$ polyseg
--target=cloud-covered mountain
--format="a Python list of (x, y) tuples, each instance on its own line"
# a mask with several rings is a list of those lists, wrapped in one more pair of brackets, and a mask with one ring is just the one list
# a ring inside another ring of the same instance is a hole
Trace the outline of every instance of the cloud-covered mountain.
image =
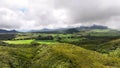
[(18, 31), (14, 30), (10, 30), (0, 29), (0, 33), (16, 33)]
[(78, 32), (84, 30), (88, 30), (101, 29), (99, 30), (104, 29), (102, 30), (106, 29), (110, 29), (106, 26), (98, 25), (94, 25), (90, 26), (82, 26), (78, 27), (66, 28), (52, 29), (45, 28), (40, 30), (32, 30), (28, 32), (34, 32), (47, 33), (71, 33)]

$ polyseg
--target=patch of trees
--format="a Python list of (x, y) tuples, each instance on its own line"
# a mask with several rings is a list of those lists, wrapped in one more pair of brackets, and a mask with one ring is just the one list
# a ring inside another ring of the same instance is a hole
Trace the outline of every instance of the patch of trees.
[(2, 41), (0, 41), (0, 46), (8, 46), (9, 44)]
[(84, 45), (93, 44), (98, 45), (102, 43), (102, 44), (110, 41), (113, 40), (120, 38), (119, 36), (81, 36), (81, 38), (85, 38), (79, 41), (69, 42), (69, 43), (77, 45)]
[(31, 46), (38, 46), (40, 44), (34, 41), (32, 43), (31, 41)]
[(80, 31), (74, 28), (72, 28), (67, 30), (66, 29), (65, 33), (71, 33), (69, 34), (75, 33)]
[(56, 41), (61, 42), (62, 38), (59, 36), (54, 37), (56, 38)]
[(39, 35), (36, 39), (37, 40), (53, 40), (54, 39), (53, 36), (43, 36)]
[[(73, 44), (84, 48), (87, 49), (97, 51), (102, 53), (106, 53), (110, 51), (114, 50), (118, 48), (120, 48), (119, 42), (115, 43), (115, 42), (110, 43), (106, 43), (111, 41), (114, 40), (119, 39), (120, 37), (118, 36), (93, 36), (87, 35), (89, 36), (82, 36), (80, 37), (84, 39), (80, 40), (74, 40), (75, 37), (73, 36), (72, 38), (72, 36), (67, 38), (65, 41), (64, 39), (63, 41), (63, 37), (61, 41), (60, 39), (60, 42), (65, 43)], [(72, 42), (71, 40), (67, 40), (67, 39), (72, 39)]]
[(0, 34), (0, 40), (10, 40), (15, 38), (16, 34)]
[(95, 39), (100, 40), (98, 39), (105, 40), (109, 40), (107, 41), (120, 38), (120, 36), (92, 36), (88, 35), (86, 36), (82, 36), (82, 37), (92, 40), (97, 40)]

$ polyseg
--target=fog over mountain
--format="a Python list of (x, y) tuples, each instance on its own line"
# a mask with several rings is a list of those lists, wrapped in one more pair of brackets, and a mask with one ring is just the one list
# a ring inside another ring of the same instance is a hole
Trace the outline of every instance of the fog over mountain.
[(120, 29), (120, 0), (1, 0), (0, 3), (0, 29), (8, 29), (25, 30), (31, 30), (47, 28), (53, 29), (58, 28), (76, 27), (83, 25), (87, 25), (89, 26), (94, 24), (98, 25), (102, 25), (107, 26), (110, 28), (116, 29)]

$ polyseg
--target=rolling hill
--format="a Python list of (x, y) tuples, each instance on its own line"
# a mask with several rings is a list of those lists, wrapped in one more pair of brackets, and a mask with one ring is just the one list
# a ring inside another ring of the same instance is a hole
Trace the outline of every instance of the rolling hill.
[[(8, 46), (6, 47), (0, 46), (0, 52), (1, 50), (0, 55), (1, 55), (0, 58), (1, 62), (0, 60), (0, 67), (7, 68), (12, 68), (10, 67), (15, 68), (110, 68), (114, 67), (115, 68), (120, 67), (120, 59), (118, 58), (106, 56), (94, 51), (88, 50), (85, 49), (74, 45), (61, 43), (62, 44), (46, 45), (33, 46), (27, 45), (23, 45), (23, 47), (22, 48), (18, 48), (17, 45), (13, 46)], [(29, 47), (26, 47), (27, 46)]]

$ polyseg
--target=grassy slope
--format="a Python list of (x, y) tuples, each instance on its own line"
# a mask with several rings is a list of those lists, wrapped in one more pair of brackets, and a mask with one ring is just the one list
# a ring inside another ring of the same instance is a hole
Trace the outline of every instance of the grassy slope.
[(56, 67), (59, 68), (104, 68), (115, 67), (120, 66), (120, 59), (116, 58), (108, 57), (93, 51), (87, 50), (73, 45), (67, 44), (55, 44), (57, 45), (52, 46), (54, 45), (49, 46), (45, 45), (42, 46), (42, 45), (39, 46), (37, 52), (35, 53), (37, 53), (33, 60), (33, 68), (40, 68), (38, 67), (47, 68), (53, 68), (51, 67), (56, 68)]
[(115, 50), (110, 52), (109, 53), (108, 55), (112, 57), (115, 57), (120, 58), (120, 48), (119, 48)]
[[(115, 37), (116, 36), (120, 36), (120, 31), (111, 29), (92, 29), (94, 30), (87, 31), (85, 32), (91, 35), (92, 36), (107, 36), (110, 37), (108, 36), (112, 37), (111, 36)], [(84, 31), (83, 35), (85, 33)]]
[(16, 58), (15, 57), (11, 57), (13, 56), (8, 53), (12, 50), (16, 50), (13, 48), (12, 48), (0, 46), (0, 68), (16, 68), (19, 64)]
[(100, 52), (107, 52), (108, 54), (108, 52), (116, 50), (118, 48), (120, 48), (120, 39), (115, 39), (117, 40), (113, 40), (104, 44), (99, 45), (98, 50)]
[(20, 48), (18, 48), (16, 44), (16, 46), (0, 46), (0, 67), (7, 68), (12, 68), (10, 67), (15, 68), (103, 68), (116, 67), (120, 67), (120, 59), (106, 56), (101, 54), (94, 51), (87, 50), (77, 46), (68, 44), (56, 44), (52, 45), (44, 45), (34, 46), (36, 47), (32, 46), (26, 47), (26, 45), (24, 45)]

